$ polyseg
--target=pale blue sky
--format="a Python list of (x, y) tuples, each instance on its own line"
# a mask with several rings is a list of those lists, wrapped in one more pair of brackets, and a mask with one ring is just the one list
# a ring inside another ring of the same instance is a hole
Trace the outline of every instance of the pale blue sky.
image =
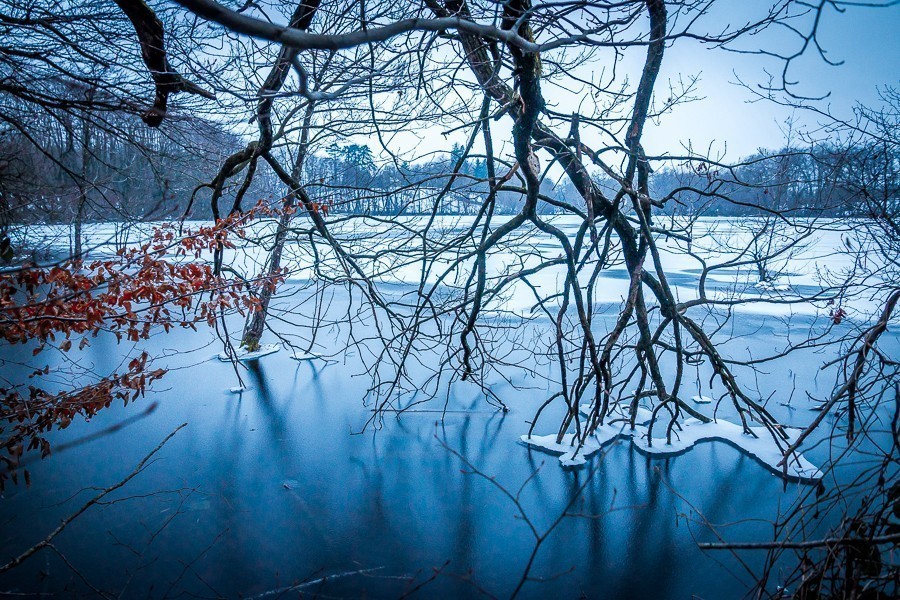
[[(766, 83), (766, 69), (780, 75), (780, 66), (775, 60), (759, 56), (739, 55), (718, 50), (704, 50), (688, 42), (683, 44), (677, 43), (667, 52), (661, 83), (677, 74), (700, 74), (699, 92), (705, 99), (678, 108), (657, 126), (647, 127), (645, 145), (649, 151), (675, 151), (683, 141), (691, 140), (696, 148), (704, 148), (712, 142), (717, 152), (723, 150), (727, 142), (728, 157), (734, 159), (752, 153), (757, 147), (775, 147), (783, 142), (783, 134), (779, 127), (792, 113), (769, 102), (749, 103), (752, 93), (736, 84), (739, 76), (745, 83), (755, 85)], [(810, 96), (831, 95), (816, 105), (826, 108), (839, 115), (847, 116), (856, 102), (871, 104), (878, 102), (877, 86), (900, 85), (900, 6), (876, 9), (850, 6), (843, 15), (829, 9), (825, 14), (818, 37), (832, 61), (845, 61), (839, 66), (830, 66), (812, 51), (794, 64), (788, 74), (800, 83), (794, 91)], [(785, 49), (797, 46), (795, 42), (782, 35), (767, 39)], [(816, 118), (798, 111), (794, 116), (798, 122), (814, 127)], [(744, 48), (761, 41), (758, 37), (745, 39)]]
[[(778, 148), (785, 144), (785, 120), (793, 118), (796, 130), (815, 129), (822, 119), (804, 111), (794, 111), (757, 98), (747, 89), (738, 84), (738, 78), (750, 87), (768, 83), (769, 73), (780, 77), (783, 62), (770, 57), (707, 48), (693, 39), (679, 39), (667, 49), (655, 93), (656, 100), (665, 100), (670, 82), (696, 75), (700, 77), (695, 95), (702, 98), (679, 106), (659, 120), (646, 125), (643, 142), (644, 148), (651, 155), (682, 155), (688, 143), (696, 152), (733, 162), (762, 148)], [(843, 14), (827, 8), (820, 26), (819, 40), (831, 61), (844, 61), (840, 66), (830, 66), (812, 49), (792, 64), (788, 78), (800, 82), (792, 91), (811, 97), (831, 95), (815, 105), (843, 117), (851, 116), (854, 105), (859, 102), (871, 105), (878, 102), (877, 87), (900, 85), (900, 5), (883, 8), (848, 7)], [(717, 31), (727, 25), (739, 25), (759, 16), (758, 12), (772, 5), (770, 1), (722, 0), (698, 30)], [(739, 47), (745, 49), (770, 48), (786, 54), (799, 48), (799, 40), (782, 29), (771, 27), (762, 33), (741, 38)], [(637, 48), (627, 52), (617, 68), (619, 77), (627, 77), (632, 87), (639, 80), (646, 50)], [(544, 85), (545, 100), (563, 114), (579, 108), (579, 95), (565, 96), (557, 87)], [(461, 134), (448, 140), (439, 135), (418, 135), (416, 153), (448, 149), (452, 141), (463, 142), (466, 136)], [(611, 64), (605, 64), (603, 52), (598, 52), (593, 62), (580, 68), (578, 76), (593, 80)], [(495, 130), (495, 150), (512, 153), (507, 143), (509, 123), (499, 122), (491, 127)], [(808, 26), (810, 18), (795, 22), (796, 27)], [(596, 148), (610, 140), (589, 140)]]

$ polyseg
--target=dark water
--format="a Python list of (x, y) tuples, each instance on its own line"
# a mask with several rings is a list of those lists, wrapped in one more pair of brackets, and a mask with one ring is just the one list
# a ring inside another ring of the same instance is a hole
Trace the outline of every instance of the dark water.
[[(179, 424), (188, 423), (141, 474), (111, 496), (116, 502), (90, 508), (54, 541), (71, 566), (47, 549), (0, 579), (0, 590), (90, 596), (92, 587), (123, 597), (244, 597), (324, 578), (285, 596), (394, 598), (414, 590), (419, 598), (510, 596), (522, 576), (536, 540), (512, 501), (486, 478), (465, 472), (464, 464), (441, 444), (445, 444), (514, 494), (535, 470), (539, 470), (520, 495), (522, 508), (542, 534), (575, 497), (571, 512), (542, 543), (531, 572), (521, 596), (533, 598), (740, 598), (753, 580), (728, 553), (701, 553), (695, 543), (717, 539), (699, 520), (699, 513), (731, 540), (767, 540), (771, 534), (770, 521), (808, 487), (783, 481), (728, 445), (711, 443), (666, 460), (648, 459), (621, 442), (580, 470), (562, 470), (553, 457), (517, 443), (546, 390), (493, 387), (512, 409), (506, 414), (493, 409), (473, 387), (454, 387), (448, 413), (412, 412), (359, 433), (372, 411), (361, 401), (368, 383), (353, 355), (344, 364), (296, 363), (286, 350), (261, 360), (245, 373), (249, 391), (237, 396), (227, 390), (237, 384), (231, 365), (210, 358), (219, 348), (207, 333), (178, 332), (153, 338), (151, 349), (173, 354), (162, 362), (173, 368), (147, 397), (130, 406), (109, 408), (89, 424), (77, 424), (52, 438), (58, 446), (135, 416), (156, 401), (158, 409), (118, 431), (31, 464), (32, 488), (8, 487), (0, 505), (0, 559), (6, 559), (39, 540), (95, 493), (87, 486), (110, 486), (131, 471), (140, 459)], [(832, 381), (815, 374), (822, 357), (812, 356), (770, 369), (759, 386), (786, 394), (794, 386), (824, 393)], [(733, 344), (773, 344), (781, 329), (777, 322), (742, 316), (737, 327), (753, 337), (738, 337)], [(99, 338), (84, 356), (100, 372), (115, 370), (125, 348)], [(814, 413), (771, 403), (777, 417), (799, 425), (810, 421)], [(821, 465), (828, 451), (818, 447), (807, 456)], [(546, 433), (557, 422), (550, 413), (537, 433)], [(15, 363), (5, 362), (5, 376), (15, 378)], [(762, 557), (741, 556), (754, 569)], [(187, 355), (173, 350), (201, 346)]]

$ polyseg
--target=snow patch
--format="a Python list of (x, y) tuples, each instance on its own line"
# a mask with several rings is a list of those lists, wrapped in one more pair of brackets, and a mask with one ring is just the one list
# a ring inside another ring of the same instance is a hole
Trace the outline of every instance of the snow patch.
[(260, 346), (258, 350), (250, 352), (243, 348), (235, 348), (233, 357), (229, 356), (227, 352), (218, 353), (218, 359), (227, 362), (231, 361), (232, 359), (240, 361), (248, 361), (255, 360), (267, 355), (275, 353), (279, 350), (279, 344), (265, 344)]
[[(560, 442), (556, 443), (556, 435), (534, 436), (523, 435), (520, 438), (525, 444), (541, 448), (555, 454), (559, 454), (560, 463), (564, 466), (570, 467), (583, 465), (590, 456), (612, 441), (619, 437), (629, 437), (633, 435), (628, 419), (619, 407), (615, 407), (607, 418), (605, 423), (599, 426), (591, 437), (587, 439), (583, 445), (579, 448), (574, 433), (565, 434)], [(652, 411), (642, 407), (637, 408), (635, 420), (636, 425), (635, 430), (646, 429), (646, 425), (652, 418)], [(590, 414), (590, 405), (584, 404), (579, 407), (581, 414), (587, 418)]]
[(244, 386), (234, 386), (229, 389), (229, 392), (233, 394), (240, 394), (250, 389)]
[[(663, 437), (650, 439), (648, 434), (649, 410), (639, 409), (638, 420), (633, 430), (626, 421), (610, 422), (600, 426), (580, 447), (574, 433), (566, 433), (558, 443), (555, 435), (537, 436), (522, 435), (520, 439), (527, 445), (559, 455), (560, 464), (567, 467), (583, 465), (590, 456), (618, 437), (631, 438), (633, 445), (641, 452), (651, 456), (668, 456), (686, 452), (700, 442), (713, 441), (725, 442), (752, 457), (775, 474), (799, 481), (815, 481), (822, 477), (821, 471), (801, 455), (792, 455), (786, 466), (778, 465), (784, 458), (783, 450), (794, 440), (788, 429), (784, 430), (787, 437), (779, 446), (766, 427), (750, 427), (751, 433), (744, 433), (742, 426), (722, 420), (706, 423), (694, 418), (685, 419), (672, 433), (671, 444)], [(658, 426), (658, 430), (665, 431), (664, 427)]]
[(710, 398), (706, 396), (700, 395), (699, 395), (691, 397), (692, 401), (698, 404), (708, 404), (714, 401)]
[(290, 357), (296, 361), (309, 361), (323, 358), (320, 355), (312, 353), (300, 352), (296, 352)]
[(791, 291), (791, 286), (788, 284), (777, 284), (773, 282), (769, 281), (762, 281), (757, 283), (753, 285), (758, 289), (766, 291), (783, 292)]
[(649, 439), (646, 435), (632, 439), (635, 446), (644, 453), (654, 455), (666, 455), (677, 454), (687, 451), (701, 441), (722, 441), (727, 443), (756, 459), (772, 472), (795, 479), (807, 481), (820, 479), (823, 473), (800, 454), (791, 455), (786, 467), (778, 465), (784, 458), (783, 449), (793, 441), (789, 430), (784, 430), (788, 439), (783, 441), (780, 448), (766, 427), (749, 427), (751, 433), (744, 433), (742, 426), (721, 419), (707, 423), (689, 417), (682, 424), (682, 429), (673, 431), (671, 443), (666, 443), (665, 437)]

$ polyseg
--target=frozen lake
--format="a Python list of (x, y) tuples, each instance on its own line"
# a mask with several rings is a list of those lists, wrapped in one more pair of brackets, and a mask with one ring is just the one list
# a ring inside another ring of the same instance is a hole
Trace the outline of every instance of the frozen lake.
[[(349, 297), (335, 288), (329, 297), (327, 324), (317, 333), (313, 349), (330, 360), (295, 362), (287, 348), (251, 364), (241, 373), (247, 391), (230, 393), (239, 383), (233, 367), (215, 358), (222, 345), (209, 331), (160, 333), (136, 348), (102, 336), (75, 358), (95, 373), (112, 372), (135, 351), (146, 348), (169, 372), (145, 398), (127, 407), (113, 406), (87, 424), (77, 423), (51, 438), (57, 448), (112, 427), (110, 433), (30, 463), (32, 487), (8, 487), (1, 501), (0, 536), (3, 555), (11, 555), (39, 540), (94, 493), (88, 487), (113, 485), (177, 425), (187, 423), (146, 470), (113, 496), (118, 501), (90, 509), (55, 542), (75, 570), (48, 551), (0, 579), (0, 590), (91, 596), (91, 587), (124, 597), (237, 597), (295, 595), (328, 597), (506, 597), (517, 587), (534, 546), (534, 537), (513, 503), (497, 486), (467, 470), (454, 451), (514, 494), (521, 486), (520, 507), (541, 533), (569, 507), (569, 514), (543, 543), (520, 596), (532, 598), (738, 598), (753, 582), (733, 555), (699, 551), (697, 541), (719, 541), (703, 523), (713, 523), (729, 541), (766, 541), (777, 513), (811, 491), (810, 485), (782, 481), (752, 458), (723, 443), (704, 443), (679, 456), (650, 459), (622, 440), (590, 458), (582, 469), (563, 469), (555, 457), (519, 443), (555, 377), (549, 360), (506, 367), (509, 382), (498, 377), (488, 383), (510, 411), (499, 412), (473, 384), (456, 383), (441, 397), (366, 428), (374, 407), (359, 345), (344, 351), (349, 330), (337, 318), (348, 311)], [(807, 394), (822, 398), (832, 390), (835, 372), (819, 370), (826, 358), (813, 348), (740, 376), (782, 423), (800, 428), (815, 418)], [(740, 309), (730, 323), (723, 347), (738, 355), (770, 352), (794, 336), (823, 330), (827, 307), (800, 302), (784, 304), (752, 303)], [(288, 248), (292, 273), (276, 299), (279, 333), (301, 346), (309, 337), (309, 250), (299, 243)], [(823, 266), (839, 272), (846, 229), (815, 238), (785, 268), (782, 296), (819, 286)], [(516, 288), (490, 306), (494, 318), (515, 327), (517, 340), (538, 342), (546, 337), (547, 319), (518, 320), (530, 315), (531, 299)], [(492, 258), (496, 274), (558, 252), (549, 239), (526, 234), (528, 251), (503, 249)], [(597, 328), (607, 327), (628, 282), (624, 269), (613, 267), (599, 287)], [(755, 288), (748, 270), (722, 271), (708, 284), (715, 293), (765, 298), (772, 291)], [(698, 265), (673, 250), (665, 260), (681, 300), (697, 295)], [(382, 278), (385, 293), (399, 300), (411, 294), (422, 267), (412, 263)], [(0, 353), (5, 378), (26, 381), (30, 349), (3, 347)], [(343, 236), (376, 248), (405, 241), (396, 229), (364, 235), (348, 224)], [(846, 327), (857, 327), (876, 301), (860, 297), (847, 306), (860, 318)], [(252, 251), (236, 255), (231, 262), (253, 272), (261, 257)], [(819, 466), (829, 460), (829, 447), (812, 444), (805, 456)], [(541, 420), (547, 428), (560, 421), (561, 406), (551, 406)], [(734, 223), (710, 222), (725, 238), (737, 235)], [(558, 274), (546, 273), (535, 285), (556, 286)], [(890, 329), (882, 343), (897, 350), (900, 340)], [(705, 374), (697, 370), (697, 394), (707, 394)], [(762, 556), (740, 556), (752, 568), (761, 566)], [(242, 321), (231, 318), (228, 330), (239, 333)], [(449, 235), (461, 225), (455, 219), (440, 235)], [(728, 257), (713, 248), (711, 234), (705, 253)], [(833, 476), (852, 478), (852, 465)], [(109, 233), (97, 226), (95, 243)], [(286, 595), (285, 588), (310, 582)]]

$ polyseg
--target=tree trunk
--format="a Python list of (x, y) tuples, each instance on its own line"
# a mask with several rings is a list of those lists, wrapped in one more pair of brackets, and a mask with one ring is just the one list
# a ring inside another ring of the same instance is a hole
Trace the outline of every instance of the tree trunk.
[(82, 234), (84, 213), (87, 205), (89, 160), (90, 144), (90, 125), (86, 116), (82, 116), (82, 125), (80, 179), (77, 186), (79, 193), (77, 201), (74, 222), (74, 245), (73, 258), (80, 261), (83, 257)]
[[(243, 332), (241, 347), (252, 352), (259, 349), (261, 339), (264, 332), (271, 299), (274, 291), (273, 286), (264, 285), (259, 296), (260, 306), (250, 317)], [(281, 260), (296, 197), (296, 190), (289, 190), (283, 204), (283, 211), (279, 219), (265, 277), (270, 280), (279, 273), (281, 266)], [(309, 131), (315, 104), (310, 101), (304, 116), (303, 129), (296, 159), (293, 167), (292, 176), (294, 180), (298, 180), (301, 174), (309, 143)]]
[[(258, 310), (252, 313), (244, 330), (241, 346), (251, 352), (258, 350), (264, 330), (269, 307), (273, 292), (273, 286), (264, 285), (259, 296), (260, 304)], [(291, 216), (289, 209), (293, 206), (293, 194), (289, 194), (283, 205), (285, 210), (280, 216), (276, 232), (273, 246), (268, 263), (266, 277), (271, 278), (277, 275), (280, 270), (282, 255)]]

